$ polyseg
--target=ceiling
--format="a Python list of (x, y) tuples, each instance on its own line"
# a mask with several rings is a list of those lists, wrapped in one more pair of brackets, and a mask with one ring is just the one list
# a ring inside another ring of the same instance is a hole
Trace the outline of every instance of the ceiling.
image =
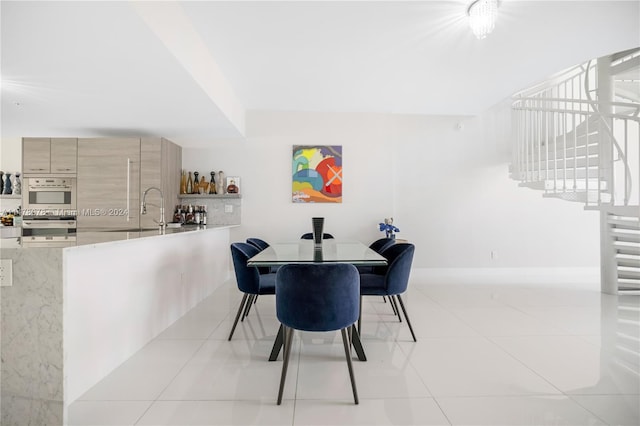
[(43, 136), (112, 136), (151, 135), (168, 137), (183, 146), (205, 146), (218, 140), (243, 137), (244, 111), (265, 110), (460, 115), (478, 114), (530, 84), (582, 61), (640, 45), (640, 10), (638, 1), (531, 1), (501, 0), (495, 32), (483, 40), (474, 39), (464, 15), (469, 1), (281, 1), (105, 2), (1, 1), (2, 137)]

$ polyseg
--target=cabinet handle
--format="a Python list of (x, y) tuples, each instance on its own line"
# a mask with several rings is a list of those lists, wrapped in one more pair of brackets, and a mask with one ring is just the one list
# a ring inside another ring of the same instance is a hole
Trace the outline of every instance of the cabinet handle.
[(127, 180), (126, 209), (127, 213), (126, 220), (128, 223), (130, 220), (130, 162), (131, 164), (130, 158), (127, 158)]
[(62, 171), (70, 171), (73, 169), (69, 168), (58, 168), (55, 170)]

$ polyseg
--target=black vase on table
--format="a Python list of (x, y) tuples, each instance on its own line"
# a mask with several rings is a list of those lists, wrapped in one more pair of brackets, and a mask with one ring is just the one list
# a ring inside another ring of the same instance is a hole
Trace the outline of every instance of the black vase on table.
[(324, 218), (322, 217), (314, 217), (312, 219), (314, 244), (316, 245), (320, 245), (322, 243), (323, 233)]

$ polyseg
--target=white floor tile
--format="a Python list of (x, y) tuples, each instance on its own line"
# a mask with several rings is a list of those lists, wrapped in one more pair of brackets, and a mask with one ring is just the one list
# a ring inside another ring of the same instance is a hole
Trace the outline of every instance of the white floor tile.
[(484, 338), (468, 337), (442, 338), (423, 339), (415, 343), (399, 343), (425, 384), (434, 396), (495, 396), (516, 395), (559, 394), (558, 390), (541, 377), (506, 353), (497, 346)]
[(355, 405), (352, 400), (335, 401), (319, 400), (300, 400), (296, 401), (294, 426), (315, 425), (321, 426), (342, 425), (358, 426), (389, 425), (449, 425), (448, 421), (432, 398), (403, 398), (401, 399), (362, 399), (359, 405)]
[(572, 396), (571, 398), (610, 425), (631, 426), (635, 426), (640, 425), (640, 395), (590, 395)]
[(511, 307), (468, 307), (451, 309), (451, 312), (483, 336), (502, 336), (525, 335), (558, 335), (569, 334), (568, 332), (554, 326), (549, 321), (529, 315)]
[(203, 340), (154, 340), (79, 398), (81, 400), (155, 400), (202, 344)]
[(137, 424), (153, 426), (164, 425), (180, 426), (199, 425), (270, 425), (279, 426), (292, 424), (294, 403), (286, 400), (280, 407), (274, 403), (262, 403), (258, 401), (156, 401)]
[(154, 401), (76, 401), (70, 405), (68, 416), (68, 425), (73, 426), (103, 425), (115, 426), (134, 425), (143, 415)]
[[(276, 401), (282, 366), (282, 355), (274, 362), (267, 361), (274, 341), (268, 338), (258, 341), (239, 340), (230, 342), (213, 340), (207, 341), (167, 387), (159, 398), (161, 400), (251, 400)], [(285, 387), (284, 399), (294, 399), (297, 374), (297, 359), (294, 346), (292, 353), (288, 375), (289, 386)], [(294, 340), (295, 347), (299, 343)]]
[(437, 402), (453, 425), (519, 426), (557, 426), (561, 425), (574, 426), (593, 426), (606, 424), (597, 417), (566, 396), (538, 396), (534, 397), (489, 397), (457, 398), (437, 398)]
[(617, 352), (615, 346), (612, 352), (605, 348), (595, 346), (578, 337), (570, 336), (525, 336), (521, 337), (497, 337), (493, 339), (496, 343), (563, 392), (569, 394), (585, 395), (592, 394), (640, 394), (640, 373), (638, 353), (630, 355), (627, 351)]

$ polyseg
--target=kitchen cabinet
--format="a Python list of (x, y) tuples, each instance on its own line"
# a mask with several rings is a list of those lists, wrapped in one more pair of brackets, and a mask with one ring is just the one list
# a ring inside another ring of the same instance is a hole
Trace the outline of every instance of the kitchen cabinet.
[(23, 138), (22, 145), (22, 156), (23, 162), (22, 169), (25, 177), (34, 176), (39, 176), (51, 174), (59, 174), (72, 175), (77, 172), (77, 138)]
[[(164, 138), (141, 138), (141, 164), (140, 187), (141, 195), (147, 188), (154, 187), (160, 188), (164, 196), (165, 210), (165, 222), (171, 222), (173, 218), (173, 210), (178, 201), (182, 160), (182, 152), (180, 147), (169, 140)], [(149, 191), (146, 198), (147, 213), (140, 216), (140, 228), (151, 228), (156, 226), (160, 216), (160, 194), (156, 191)]]
[(91, 138), (93, 139), (78, 139), (77, 161), (78, 165), (77, 180), (77, 193), (76, 197), (78, 212), (77, 224), (78, 228), (101, 228), (122, 229), (139, 228), (140, 185), (140, 138)]
[(144, 216), (139, 213), (143, 192), (150, 187), (157, 187), (163, 192), (165, 205), (165, 221), (171, 222), (174, 207), (178, 202), (179, 184), (182, 159), (181, 147), (164, 138), (150, 138), (120, 138), (78, 139), (77, 203), (78, 213), (77, 228), (131, 229), (156, 227), (159, 219), (160, 195), (157, 191), (150, 191), (146, 196), (147, 212)]

